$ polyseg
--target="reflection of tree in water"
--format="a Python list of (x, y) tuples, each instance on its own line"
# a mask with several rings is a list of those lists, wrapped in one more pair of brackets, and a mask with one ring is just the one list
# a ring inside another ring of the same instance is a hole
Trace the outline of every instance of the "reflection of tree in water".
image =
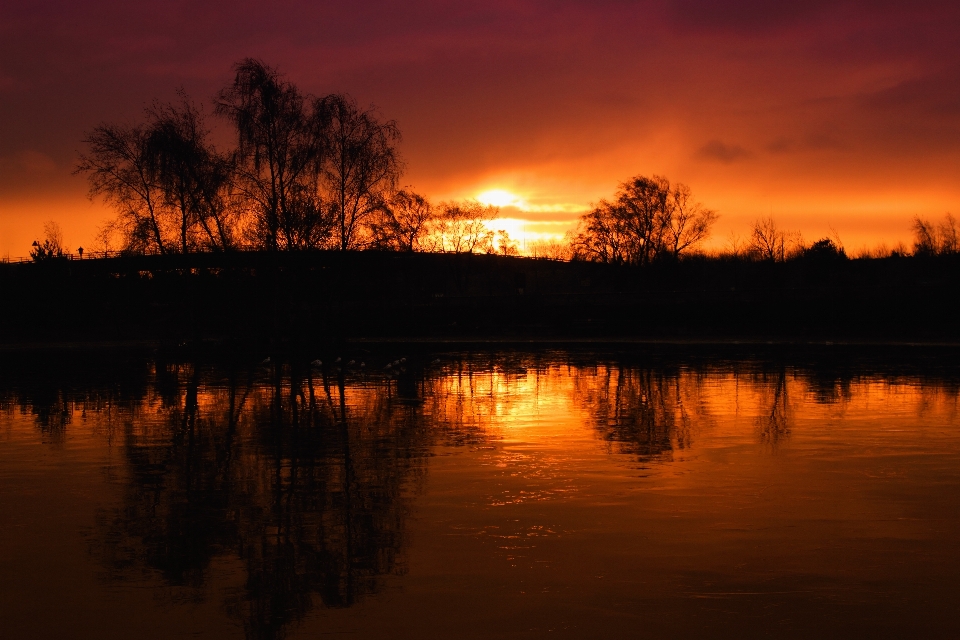
[(69, 359), (54, 352), (26, 352), (18, 354), (6, 354), (0, 370), (0, 411), (16, 410), (23, 415), (33, 415), (38, 429), (54, 443), (61, 440), (67, 427), (75, 421), (75, 412), (86, 418), (87, 412), (98, 414), (108, 408), (136, 406), (144, 396), (146, 384), (146, 368), (143, 359), (115, 353), (91, 353), (79, 352)]
[(622, 452), (635, 455), (643, 461), (669, 459), (675, 450), (683, 450), (691, 445), (690, 417), (685, 405), (683, 377), (665, 370), (619, 367), (597, 367), (595, 378), (580, 377), (577, 381), (576, 390), (578, 403), (588, 411), (601, 437), (617, 446)]
[(806, 381), (815, 402), (822, 404), (833, 405), (849, 399), (851, 394), (851, 384), (853, 376), (847, 368), (833, 363), (824, 363), (802, 372), (802, 378)]
[(790, 435), (789, 416), (788, 388), (786, 370), (782, 368), (777, 372), (771, 375), (765, 373), (757, 376), (754, 382), (761, 391), (759, 411), (756, 423), (759, 440), (764, 444), (775, 448)]
[(347, 387), (343, 380), (313, 381), (307, 376), (276, 374), (270, 385), (231, 378), (213, 390), (203, 387), (197, 370), (189, 367), (158, 385), (162, 420), (127, 425), (125, 451), (132, 477), (121, 508), (102, 515), (100, 552), (111, 568), (122, 573), (142, 561), (172, 586), (203, 588), (211, 562), (218, 556), (237, 556), (246, 568), (246, 583), (228, 601), (228, 610), (243, 622), (248, 638), (282, 638), (288, 626), (302, 618), (318, 598), (325, 607), (345, 607), (377, 589), (380, 576), (402, 570), (403, 530), (406, 509), (402, 488), (420, 473), (425, 434), (418, 405), (393, 401), (385, 385)]
[[(59, 414), (69, 429), (79, 422), (77, 411), (110, 418), (123, 451), (123, 463), (110, 470), (124, 478), (124, 496), (118, 508), (101, 511), (92, 547), (116, 578), (147, 573), (186, 598), (205, 598), (210, 589), (214, 567), (241, 564), (243, 582), (232, 591), (225, 608), (242, 623), (249, 638), (279, 638), (314, 606), (347, 607), (378, 589), (387, 574), (402, 572), (408, 488), (422, 478), (426, 453), (433, 444), (463, 445), (484, 442), (491, 428), (514, 411), (511, 403), (535, 394), (568, 394), (572, 383), (575, 402), (605, 441), (645, 462), (667, 460), (690, 445), (694, 421), (702, 416), (699, 374), (662, 365), (651, 367), (578, 363), (572, 356), (501, 355), (448, 356), (425, 374), (401, 371), (389, 382), (382, 377), (317, 378), (295, 368), (227, 371), (197, 365), (157, 364), (152, 378), (142, 360), (100, 372), (87, 366), (37, 364), (28, 373), (0, 374), (0, 407), (35, 415), (38, 427), (46, 430)], [(774, 366), (744, 376), (762, 398), (756, 430), (761, 441), (775, 445), (790, 434), (787, 368)]]

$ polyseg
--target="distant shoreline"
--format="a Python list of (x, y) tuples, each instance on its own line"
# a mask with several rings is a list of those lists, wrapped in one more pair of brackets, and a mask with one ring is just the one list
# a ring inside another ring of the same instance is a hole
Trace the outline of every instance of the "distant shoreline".
[(697, 257), (642, 268), (585, 262), (569, 262), (491, 255), (316, 251), (131, 256), (0, 265), (0, 295), (8, 302), (0, 320), (0, 350), (115, 344), (156, 348), (160, 345), (217, 343), (279, 345), (331, 343), (367, 343), (543, 345), (729, 346), (802, 345), (831, 346), (960, 347), (960, 256), (770, 262)]
[[(507, 338), (475, 336), (449, 337), (352, 337), (337, 341), (338, 344), (356, 346), (393, 346), (408, 345), (420, 348), (479, 347), (501, 347), (511, 349), (526, 347), (536, 348), (639, 347), (744, 348), (777, 348), (858, 349), (865, 348), (896, 349), (937, 349), (960, 350), (960, 341), (846, 340), (815, 340), (785, 337), (776, 339), (756, 338), (667, 338), (619, 337), (569, 337), (565, 338), (545, 337)], [(0, 353), (54, 351), (89, 351), (106, 350), (153, 351), (163, 349), (191, 348), (203, 350), (234, 346), (251, 349), (277, 349), (302, 348), (310, 351), (311, 345), (274, 345), (267, 347), (254, 341), (238, 344), (233, 340), (206, 339), (196, 343), (173, 343), (156, 340), (102, 340), (95, 340), (0, 342)]]

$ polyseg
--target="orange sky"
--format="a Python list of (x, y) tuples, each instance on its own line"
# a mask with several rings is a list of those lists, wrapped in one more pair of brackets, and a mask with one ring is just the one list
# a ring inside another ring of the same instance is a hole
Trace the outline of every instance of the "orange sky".
[(755, 0), (675, 0), (671, 2), (490, 1), (474, 7), (444, 1), (372, 2), (357, 6), (321, 2), (223, 3), (180, 1), (157, 7), (130, 6), (118, 0), (69, 3), (60, 0), (1, 9), (0, 26), (0, 257), (24, 255), (47, 219), (58, 221), (69, 244), (88, 244), (109, 210), (86, 200), (84, 179), (70, 174), (84, 134), (101, 122), (134, 122), (151, 99), (171, 100), (179, 86), (204, 104), (229, 79), (232, 62), (249, 55), (264, 59), (310, 93), (347, 92), (400, 122), (408, 171), (403, 181), (436, 200), (475, 196), (492, 188), (514, 192), (523, 206), (503, 211), (521, 231), (560, 233), (595, 200), (612, 195), (618, 182), (639, 174), (659, 174), (689, 184), (701, 201), (721, 214), (712, 242), (721, 246), (732, 232), (744, 235), (751, 220), (767, 214), (812, 240), (835, 229), (849, 247), (909, 239), (910, 218), (960, 211), (960, 38), (960, 8), (948, 2), (809, 2), (789, 6)]

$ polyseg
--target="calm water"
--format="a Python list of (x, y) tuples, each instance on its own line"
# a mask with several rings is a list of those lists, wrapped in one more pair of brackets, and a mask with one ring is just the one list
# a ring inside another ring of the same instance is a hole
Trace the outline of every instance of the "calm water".
[(283, 364), (175, 362), (136, 357), (63, 360), (48, 355), (6, 364), (0, 390), (0, 635), (4, 638), (310, 638), (332, 634), (351, 637), (468, 638), (957, 637), (960, 632), (960, 425), (957, 384), (949, 367), (937, 370), (847, 366), (841, 371), (748, 360), (669, 360), (566, 352), (440, 353), (411, 357), (397, 376), (382, 367), (401, 353), (368, 354), (366, 371), (325, 372)]

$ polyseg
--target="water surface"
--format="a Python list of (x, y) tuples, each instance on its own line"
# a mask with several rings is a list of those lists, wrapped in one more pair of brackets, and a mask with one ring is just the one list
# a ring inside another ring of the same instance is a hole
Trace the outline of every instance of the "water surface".
[(579, 352), (456, 352), (417, 354), (390, 368), (404, 353), (359, 353), (353, 366), (312, 368), (295, 358), (266, 363), (117, 356), (66, 360), (47, 355), (6, 364), (0, 396), (0, 627), (9, 638), (305, 638), (334, 633), (358, 637), (653, 637), (957, 637), (960, 554), (960, 423), (957, 385), (950, 367), (845, 366), (839, 369), (754, 359), (662, 358)]

